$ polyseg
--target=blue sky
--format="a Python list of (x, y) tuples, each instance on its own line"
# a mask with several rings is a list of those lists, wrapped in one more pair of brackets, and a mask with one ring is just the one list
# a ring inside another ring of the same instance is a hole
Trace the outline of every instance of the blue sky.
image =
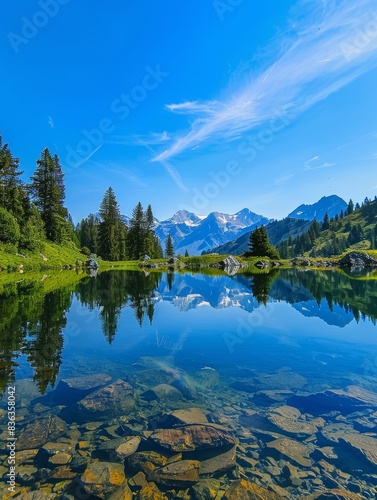
[(272, 218), (284, 217), (301, 203), (311, 203), (326, 195), (334, 194), (357, 201), (377, 195), (377, 101), (375, 91), (377, 72), (377, 7), (372, 0), (303, 0), (299, 1), (197, 0), (177, 2), (173, 0), (114, 0), (106, 4), (87, 0), (25, 0), (8, 4), (0, 21), (0, 128), (13, 153), (20, 158), (25, 180), (34, 172), (36, 160), (45, 147), (58, 154), (65, 172), (67, 205), (75, 221), (97, 210), (104, 192), (110, 185), (114, 188), (123, 213), (129, 214), (138, 201), (151, 203), (157, 218), (164, 219), (183, 208), (201, 214), (217, 211), (233, 213), (245, 207)]

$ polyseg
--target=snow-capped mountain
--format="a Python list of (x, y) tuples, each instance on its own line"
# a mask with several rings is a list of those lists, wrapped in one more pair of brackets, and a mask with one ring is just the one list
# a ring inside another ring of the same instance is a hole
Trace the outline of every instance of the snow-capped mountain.
[(210, 213), (207, 217), (203, 219), (195, 226), (191, 226), (191, 230), (187, 234), (181, 241), (175, 243), (176, 253), (184, 253), (187, 249), (190, 255), (199, 255), (204, 251), (211, 249), (234, 239), (246, 232), (252, 230), (255, 226), (267, 223), (269, 220), (261, 215), (255, 214), (246, 208), (232, 215), (216, 212)]
[(163, 248), (169, 233), (173, 241), (174, 248), (176, 249), (184, 239), (187, 236), (197, 227), (198, 227), (206, 216), (201, 216), (184, 210), (180, 210), (170, 218), (164, 221), (157, 222), (154, 229), (156, 234), (160, 238)]

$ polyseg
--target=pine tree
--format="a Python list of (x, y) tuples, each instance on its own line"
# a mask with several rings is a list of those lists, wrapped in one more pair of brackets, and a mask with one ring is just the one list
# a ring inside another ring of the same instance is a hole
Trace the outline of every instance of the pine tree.
[(125, 257), (125, 250), (127, 230), (125, 225), (120, 218), (120, 211), (114, 191), (110, 186), (105, 193), (100, 206), (99, 213), (101, 220), (98, 232), (98, 242), (99, 252), (102, 258), (113, 261), (119, 260)]
[(328, 213), (326, 211), (326, 214), (325, 214), (321, 229), (322, 229), (322, 231), (328, 230), (330, 228), (330, 224), (329, 217)]
[(165, 254), (166, 258), (170, 258), (174, 257), (174, 251), (172, 239), (169, 233), (166, 243)]
[(23, 205), (26, 198), (26, 204), (28, 201), (26, 190), (20, 178), (23, 172), (19, 171), (19, 158), (14, 158), (7, 144), (3, 144), (1, 134), (0, 136), (0, 207), (5, 209), (13, 215), (14, 215), (19, 223), (23, 222), (24, 209)]
[(263, 257), (261, 256), (269, 257), (273, 259), (279, 259), (280, 257), (278, 252), (276, 248), (270, 244), (267, 232), (265, 227), (261, 226), (260, 228), (257, 228), (251, 233), (249, 241), (250, 254), (253, 256)]
[(63, 205), (65, 197), (64, 176), (57, 154), (52, 157), (47, 147), (41, 152), (41, 158), (37, 160), (37, 167), (31, 179), (30, 191), (33, 199), (40, 213), (45, 226), (45, 230), (47, 238), (54, 242), (60, 243), (69, 236), (68, 224), (67, 220), (68, 214), (67, 210)]
[(140, 201), (133, 210), (129, 228), (127, 238), (128, 255), (131, 260), (138, 260), (143, 257), (146, 252), (146, 232), (147, 224), (145, 216), (142, 205)]
[(189, 257), (189, 253), (187, 249), (185, 251), (185, 257)]
[(349, 214), (353, 213), (354, 209), (354, 204), (351, 198), (348, 204), (347, 211), (347, 215), (351, 215)]

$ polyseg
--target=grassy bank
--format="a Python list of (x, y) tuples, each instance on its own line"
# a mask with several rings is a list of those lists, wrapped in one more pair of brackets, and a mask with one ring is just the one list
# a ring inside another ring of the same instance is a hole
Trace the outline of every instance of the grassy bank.
[(34, 270), (55, 269), (61, 269), (65, 267), (74, 266), (78, 260), (85, 262), (88, 258), (84, 255), (76, 248), (68, 246), (63, 246), (52, 243), (44, 243), (43, 248), (41, 252), (33, 253), (18, 254), (6, 249), (4, 246), (0, 246), (0, 271), (16, 271), (20, 269), (20, 265), (24, 271)]

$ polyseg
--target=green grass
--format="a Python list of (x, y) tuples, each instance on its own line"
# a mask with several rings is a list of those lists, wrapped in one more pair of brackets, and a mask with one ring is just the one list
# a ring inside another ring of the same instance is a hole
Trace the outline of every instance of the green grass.
[[(29, 270), (58, 269), (68, 266), (75, 266), (77, 260), (86, 261), (87, 257), (82, 254), (78, 249), (68, 246), (62, 246), (52, 243), (44, 243), (41, 252), (31, 253), (26, 253), (19, 255), (15, 252), (8, 252), (4, 246), (0, 246), (0, 271), (17, 271), (21, 265), (24, 271)], [(46, 260), (41, 255), (45, 256)]]

